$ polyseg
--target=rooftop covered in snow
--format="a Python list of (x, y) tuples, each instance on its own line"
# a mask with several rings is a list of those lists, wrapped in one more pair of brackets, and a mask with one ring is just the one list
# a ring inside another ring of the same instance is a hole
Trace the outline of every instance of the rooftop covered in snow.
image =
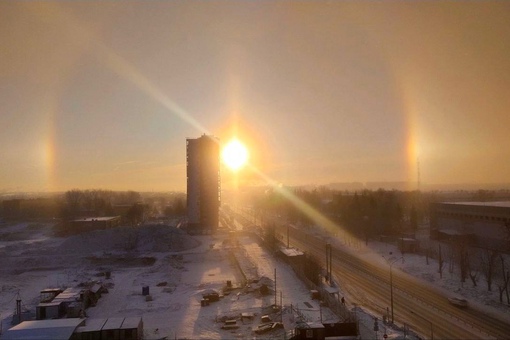
[(32, 340), (41, 339), (69, 339), (72, 335), (78, 326), (85, 323), (85, 319), (73, 318), (69, 318), (65, 319), (40, 320), (32, 321), (25, 321), (5, 332), (0, 338), (1, 340), (22, 339)]
[(442, 202), (440, 203), (447, 204), (463, 205), (480, 206), (484, 206), (499, 207), (510, 208), (510, 201), (499, 201), (489, 202), (475, 201), (471, 201), (469, 202)]

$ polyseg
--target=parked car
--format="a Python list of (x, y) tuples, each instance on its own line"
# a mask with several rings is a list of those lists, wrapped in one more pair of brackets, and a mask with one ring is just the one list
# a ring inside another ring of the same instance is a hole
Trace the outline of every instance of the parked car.
[(237, 321), (234, 319), (230, 319), (232, 320), (226, 320), (221, 328), (225, 330), (228, 330), (237, 329), (240, 327), (237, 325)]
[(255, 331), (256, 334), (262, 334), (278, 328), (283, 328), (283, 324), (279, 322), (269, 322), (271, 323), (267, 323), (259, 325)]
[(268, 316), (270, 315), (263, 315), (261, 318), (261, 322), (263, 323), (267, 323), (272, 321), (270, 317)]
[(460, 308), (467, 308), (468, 306), (468, 301), (465, 299), (456, 297), (447, 298), (449, 299), (447, 300), (453, 305)]
[(212, 302), (219, 301), (220, 297), (220, 294), (216, 291), (212, 289), (207, 289), (202, 293), (202, 297), (209, 300), (209, 302)]

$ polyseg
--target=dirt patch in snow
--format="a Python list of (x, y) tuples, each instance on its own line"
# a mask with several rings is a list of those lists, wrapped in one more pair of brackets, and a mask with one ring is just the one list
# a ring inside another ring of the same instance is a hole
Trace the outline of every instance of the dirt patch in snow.
[(156, 258), (152, 257), (96, 257), (94, 256), (86, 258), (93, 264), (96, 265), (104, 266), (108, 265), (125, 267), (152, 266), (156, 262)]

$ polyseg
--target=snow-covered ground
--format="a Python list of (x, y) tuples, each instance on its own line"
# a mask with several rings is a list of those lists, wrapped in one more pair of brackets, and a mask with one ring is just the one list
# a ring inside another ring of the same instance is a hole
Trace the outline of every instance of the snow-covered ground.
[[(0, 227), (0, 317), (3, 331), (10, 327), (10, 319), (19, 295), (24, 308), (34, 311), (39, 299), (39, 290), (50, 287), (71, 287), (83, 282), (100, 280), (110, 288), (108, 294), (104, 294), (96, 306), (86, 310), (88, 317), (143, 316), (145, 337), (149, 339), (170, 338), (226, 339), (231, 338), (284, 338), (283, 330), (277, 330), (258, 336), (253, 331), (259, 324), (261, 315), (268, 314), (276, 321), (283, 321), (288, 327), (290, 322), (286, 316), (290, 305), (299, 310), (307, 321), (337, 322), (339, 318), (326, 308), (321, 308), (316, 300), (312, 300), (309, 291), (287, 264), (273, 257), (253, 239), (247, 236), (239, 236), (236, 242), (226, 235), (204, 236), (190, 236), (173, 227), (162, 225), (139, 227), (122, 227), (61, 238), (53, 237), (51, 225), (22, 223)], [(509, 315), (509, 306), (500, 304), (497, 291), (488, 294), (482, 281), (476, 288), (468, 282), (461, 285), (456, 272), (450, 274), (446, 269), (443, 279), (439, 279), (436, 262), (430, 258), (428, 266), (424, 257), (405, 253), (403, 264), (400, 260), (393, 266), (448, 291), (465, 297), (472, 303), (483, 304), (490, 313)], [(356, 299), (346, 296), (348, 307), (356, 313), (360, 321), (361, 339), (375, 339), (374, 317), (382, 317), (352, 303)], [(396, 247), (382, 242), (370, 242), (368, 247), (357, 241), (355, 252), (383, 264), (389, 253), (398, 254)], [(271, 308), (275, 301), (275, 294), (261, 295), (255, 286), (241, 286), (245, 276), (249, 278), (266, 277), (272, 288), (276, 268), (276, 304), (285, 306), (283, 315)], [(201, 307), (202, 292), (211, 288), (221, 292), (228, 281), (232, 281), (234, 289), (218, 301)], [(379, 339), (385, 332), (390, 339), (403, 339), (403, 331), (396, 329), (389, 329), (380, 321)], [(225, 318), (237, 318), (239, 328), (231, 330), (220, 329)], [(343, 247), (355, 247), (329, 235), (320, 234)], [(242, 313), (254, 313), (254, 320), (238, 318)], [(142, 286), (150, 289), (150, 298), (142, 295)], [(109, 280), (104, 277), (106, 270), (112, 272)]]
[[(510, 318), (510, 306), (506, 302), (506, 297), (503, 297), (503, 303), (499, 302), (498, 281), (503, 279), (499, 277), (494, 278), (491, 292), (487, 291), (487, 285), (483, 273), (477, 273), (477, 286), (474, 286), (468, 277), (464, 283), (461, 282), (458, 265), (452, 259), (445, 259), (442, 279), (439, 274), (438, 262), (432, 258), (417, 254), (407, 253), (402, 254), (396, 245), (370, 240), (367, 245), (362, 241), (347, 237), (339, 233), (333, 234), (319, 227), (307, 228), (314, 236), (323, 238), (337, 247), (341, 247), (373, 263), (379, 263), (382, 268), (388, 268), (388, 261), (394, 262), (393, 271), (401, 271), (415, 277), (425, 283), (451, 297), (461, 297), (467, 300), (469, 304), (486, 313), (502, 320)], [(366, 337), (373, 336), (373, 331), (374, 317), (382, 318), (381, 311), (370, 310), (370, 306), (363, 306), (365, 314), (360, 317), (360, 329), (364, 339), (363, 328), (366, 328)], [(417, 239), (428, 246), (437, 248), (437, 242), (428, 239), (428, 228), (424, 227), (417, 232)], [(448, 270), (450, 260), (454, 262), (452, 273)], [(510, 259), (509, 255), (503, 255), (507, 264), (510, 264)], [(352, 297), (348, 302), (360, 300), (356, 297)], [(402, 332), (397, 332), (397, 338), (402, 336)], [(388, 329), (386, 333), (391, 334), (394, 330)], [(347, 297), (349, 292), (343, 292)], [(447, 247), (443, 244), (443, 250)], [(381, 328), (381, 321), (378, 326)]]
[[(445, 254), (445, 263), (443, 269), (443, 278), (440, 277), (438, 261), (429, 256), (427, 264), (427, 257), (423, 255), (408, 253), (402, 254), (396, 245), (377, 241), (370, 241), (367, 246), (363, 241), (351, 242), (346, 242), (342, 237), (334, 236), (317, 228), (313, 231), (321, 237), (325, 237), (340, 247), (344, 247), (348, 249), (355, 250), (356, 254), (365, 258), (374, 263), (380, 263), (382, 267), (387, 267), (387, 261), (391, 261), (403, 257), (403, 259), (395, 262), (393, 266), (393, 270), (400, 270), (421, 280), (443, 291), (448, 295), (462, 297), (488, 313), (505, 317), (505, 315), (510, 316), (510, 306), (506, 302), (505, 296), (502, 304), (499, 300), (498, 283), (501, 278), (495, 276), (493, 279), (492, 291), (488, 292), (486, 282), (482, 273), (477, 273), (477, 285), (473, 286), (472, 282), (468, 277), (464, 283), (461, 282), (457, 260), (454, 260), (453, 270), (451, 273), (448, 268), (450, 259), (447, 259)], [(423, 242), (432, 243), (437, 247), (434, 241), (430, 241), (424, 229), (417, 234), (417, 238)], [(508, 266), (510, 263), (510, 257), (507, 255), (503, 255)], [(443, 244), (443, 250), (447, 247)], [(499, 262), (495, 265), (500, 266)]]
[[(97, 231), (61, 238), (52, 237), (51, 225), (18, 224), (0, 229), (1, 276), (0, 315), (3, 330), (10, 327), (10, 321), (18, 296), (22, 301), (23, 308), (34, 311), (39, 299), (40, 290), (50, 287), (71, 287), (83, 282), (101, 280), (109, 289), (109, 293), (103, 295), (95, 307), (90, 307), (86, 312), (88, 317), (143, 316), (145, 339), (169, 338), (214, 339), (239, 338), (257, 338), (253, 330), (260, 324), (262, 315), (269, 314), (274, 321), (290, 322), (271, 306), (275, 303), (275, 294), (261, 295), (255, 286), (242, 286), (243, 274), (253, 277), (266, 277), (270, 287), (274, 289), (274, 275), (276, 270), (277, 305), (294, 306), (309, 321), (337, 322), (339, 318), (326, 308), (321, 308), (317, 301), (311, 299), (310, 292), (297, 278), (289, 266), (271, 257), (251, 238), (244, 236), (235, 241), (227, 235), (205, 236), (190, 236), (173, 227), (163, 225), (134, 228), (126, 227)], [(213, 302), (208, 306), (201, 306), (202, 294), (205, 290), (214, 289), (221, 292), (229, 280), (235, 288), (217, 302)], [(238, 318), (239, 328), (231, 330), (220, 329), (225, 318)], [(284, 331), (278, 329), (257, 337), (268, 338), (284, 338)], [(254, 319), (239, 320), (240, 313), (253, 313)], [(142, 287), (149, 287), (150, 297), (142, 295)], [(111, 271), (111, 277), (107, 280), (103, 274)]]

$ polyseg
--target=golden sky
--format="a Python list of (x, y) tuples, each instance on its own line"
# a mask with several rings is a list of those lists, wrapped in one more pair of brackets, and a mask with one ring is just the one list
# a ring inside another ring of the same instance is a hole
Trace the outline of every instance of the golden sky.
[[(290, 185), (361, 181), (416, 181), (418, 157), (422, 183), (510, 183), (510, 1), (411, 1), (407, 2), (313, 1), (217, 1), (1, 2), (0, 7), (0, 191), (48, 191), (88, 188), (149, 191), (185, 190), (185, 139), (211, 133), (226, 141), (235, 133), (249, 146), (252, 163), (273, 180)], [(246, 181), (257, 184), (257, 178), (245, 176)], [(224, 178), (228, 183), (230, 174), (225, 169)]]

